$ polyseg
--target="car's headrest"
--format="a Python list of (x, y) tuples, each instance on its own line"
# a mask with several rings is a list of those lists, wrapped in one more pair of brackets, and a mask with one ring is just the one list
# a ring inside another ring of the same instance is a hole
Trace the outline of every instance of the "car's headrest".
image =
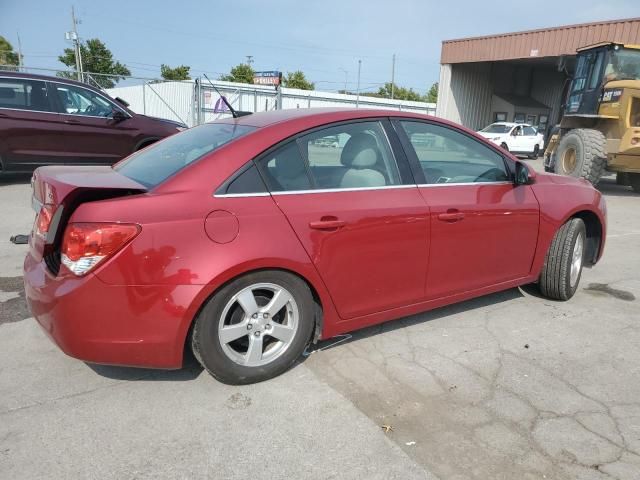
[(341, 163), (345, 166), (351, 168), (371, 168), (377, 164), (381, 155), (375, 139), (371, 134), (362, 132), (354, 135), (348, 140), (343, 149), (341, 156)]

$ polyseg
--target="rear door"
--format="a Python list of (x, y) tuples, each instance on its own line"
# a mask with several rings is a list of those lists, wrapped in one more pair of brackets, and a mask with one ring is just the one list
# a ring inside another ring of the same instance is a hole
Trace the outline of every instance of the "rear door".
[[(427, 287), (427, 298), (434, 299), (498, 284), (523, 277), (529, 274), (535, 251), (539, 220), (539, 206), (529, 186), (513, 186), (510, 169), (501, 154), (482, 142), (457, 129), (434, 122), (399, 120), (394, 123), (405, 148), (419, 175), (424, 177), (419, 189), (430, 209), (431, 237)], [(418, 141), (426, 135), (434, 136), (434, 144), (428, 145)]]
[(428, 249), (428, 210), (411, 175), (405, 158), (397, 158), (393, 155), (384, 125), (390, 126), (387, 120), (368, 120), (327, 126), (285, 143), (260, 158), (258, 164), (276, 203), (284, 213), (323, 279), (342, 319), (350, 319), (423, 300)]
[(64, 135), (65, 124), (63, 116), (54, 111), (46, 82), (39, 80), (25, 78), (0, 76), (0, 161), (2, 169), (9, 171), (29, 171), (43, 164), (59, 162), (63, 157), (68, 142)]
[[(137, 136), (137, 130), (132, 124), (130, 115), (104, 96), (93, 90), (72, 84), (52, 82), (53, 95), (63, 115), (69, 140), (67, 148), (67, 155), (71, 163), (86, 164), (112, 164), (133, 152)], [(125, 116), (125, 120), (118, 121), (113, 118), (113, 111), (119, 111)]]

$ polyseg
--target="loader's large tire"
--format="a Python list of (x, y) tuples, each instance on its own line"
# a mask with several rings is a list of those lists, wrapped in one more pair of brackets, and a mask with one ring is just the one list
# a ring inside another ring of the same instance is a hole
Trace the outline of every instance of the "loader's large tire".
[(606, 168), (606, 153), (605, 148), (606, 140), (604, 135), (600, 131), (591, 129), (574, 129), (569, 132), (561, 139), (556, 152), (555, 165), (555, 173), (563, 175), (585, 178), (590, 181), (593, 185), (597, 185)]

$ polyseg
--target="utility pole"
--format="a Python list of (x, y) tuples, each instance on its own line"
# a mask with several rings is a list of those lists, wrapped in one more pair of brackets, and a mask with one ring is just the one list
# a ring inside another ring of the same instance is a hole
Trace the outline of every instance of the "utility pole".
[(357, 85), (357, 91), (356, 108), (359, 108), (360, 90), (360, 84), (361, 68), (361, 64), (362, 62), (359, 58), (358, 62), (358, 66)]
[(395, 65), (396, 56), (397, 55), (393, 54), (392, 58), (392, 62), (391, 81), (391, 99), (394, 99), (394, 89)]
[(19, 71), (22, 71), (23, 69), (23, 58), (21, 44), (21, 40), (18, 32), (17, 31), (18, 49), (18, 57), (19, 67)]
[(77, 30), (77, 25), (79, 22), (75, 16), (75, 11), (73, 6), (71, 7), (72, 25), (72, 32), (71, 39), (73, 40), (75, 47), (75, 55), (76, 63), (77, 77), (78, 81), (82, 81), (83, 78), (82, 71), (83, 73), (81, 52), (79, 37)]
[(348, 71), (345, 69), (339, 67), (339, 70), (343, 71), (345, 75), (344, 90), (344, 94), (348, 93), (347, 92), (347, 87)]
[(251, 66), (253, 62), (253, 56), (251, 55), (247, 55), (246, 57), (247, 61), (247, 65)]

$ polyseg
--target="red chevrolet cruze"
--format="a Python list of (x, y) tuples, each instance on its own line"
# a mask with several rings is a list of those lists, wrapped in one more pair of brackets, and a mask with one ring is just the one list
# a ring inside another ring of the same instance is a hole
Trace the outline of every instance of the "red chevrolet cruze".
[(89, 362), (174, 369), (181, 367), (185, 348), (190, 348), (210, 374), (227, 383), (251, 383), (278, 375), (293, 365), (309, 343), (349, 331), (519, 285), (537, 282), (542, 293), (554, 299), (568, 300), (577, 289), (583, 265), (595, 265), (603, 251), (606, 225), (604, 200), (598, 191), (581, 179), (539, 173), (465, 128), (439, 119), (412, 113), (369, 110), (324, 109), (279, 111), (227, 119), (199, 126), (168, 138), (110, 167), (41, 167), (33, 175), (33, 205), (38, 210), (24, 267), (25, 291), (34, 317), (65, 353)]

